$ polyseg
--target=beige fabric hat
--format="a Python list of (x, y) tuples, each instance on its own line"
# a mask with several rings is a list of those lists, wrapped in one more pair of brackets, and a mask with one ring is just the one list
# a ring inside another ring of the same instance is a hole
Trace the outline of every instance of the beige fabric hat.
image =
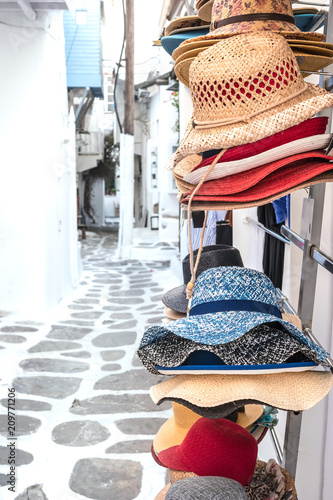
[(182, 319), (182, 318), (186, 317), (186, 314), (183, 314), (176, 311), (166, 306), (165, 305), (164, 312), (165, 316), (169, 319), (174, 320)]
[[(183, 440), (192, 426), (201, 416), (184, 406), (174, 402), (172, 402), (174, 415), (163, 424), (157, 433), (153, 443), (153, 448), (156, 454), (163, 450), (182, 443)], [(263, 413), (263, 409), (262, 405), (250, 404), (244, 407), (245, 412), (238, 412), (238, 417), (236, 423), (244, 428), (249, 429), (253, 424)]]
[(177, 18), (171, 21), (165, 29), (164, 36), (168, 36), (172, 33), (188, 30), (198, 29), (202, 27), (207, 28), (207, 22), (203, 22), (198, 16), (194, 15), (195, 16), (186, 16)]
[(248, 399), (256, 400), (277, 408), (285, 410), (301, 411), (309, 409), (325, 397), (333, 386), (333, 374), (329, 371), (305, 371), (301, 372), (288, 373), (256, 375), (198, 375), (194, 376), (188, 375), (181, 375), (175, 376), (151, 387), (150, 396), (155, 404), (160, 404), (166, 400), (182, 399), (200, 407), (216, 407), (234, 401)]
[(179, 146), (172, 160), (173, 166), (188, 155), (216, 149), (227, 148), (257, 141), (300, 123), (315, 115), (321, 110), (333, 106), (333, 95), (313, 84), (305, 83), (301, 75), (294, 55), (285, 39), (274, 33), (258, 33), (235, 36), (222, 41), (199, 54), (191, 66), (190, 75), (190, 86), (194, 110), (193, 118), (189, 123)]

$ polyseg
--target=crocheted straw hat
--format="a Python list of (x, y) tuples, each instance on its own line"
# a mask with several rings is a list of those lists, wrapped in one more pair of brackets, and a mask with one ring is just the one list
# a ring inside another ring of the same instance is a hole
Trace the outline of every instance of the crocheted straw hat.
[[(317, 52), (316, 48), (310, 49), (306, 49), (299, 45), (289, 44), (292, 50), (297, 59), (298, 64), (302, 74), (308, 77), (307, 73), (312, 73), (320, 70), (333, 63), (332, 51), (326, 51), (326, 54), (320, 53), (315, 53)], [(175, 61), (175, 65), (174, 67), (175, 73), (178, 78), (185, 86), (189, 87), (189, 76), (190, 66), (198, 55), (210, 46), (206, 47), (194, 48), (180, 55)], [(217, 43), (220, 40), (216, 40)]]
[(166, 37), (173, 33), (178, 33), (182, 31), (191, 30), (197, 29), (202, 27), (207, 28), (207, 22), (203, 22), (203, 20), (199, 16), (196, 15), (192, 16), (187, 16), (179, 17), (171, 21), (165, 29), (164, 36)]
[[(173, 402), (172, 405), (174, 414), (161, 427), (157, 433), (152, 445), (156, 454), (163, 450), (180, 444), (183, 440), (192, 426), (201, 416), (182, 405)], [(249, 428), (263, 413), (263, 407), (260, 405), (246, 405), (243, 412), (238, 411), (236, 423), (242, 427), (249, 429)]]
[[(196, 274), (197, 277), (203, 272), (211, 268), (222, 266), (238, 266), (243, 267), (243, 262), (239, 250), (231, 246), (221, 244), (223, 245), (211, 245), (203, 247)], [(162, 298), (164, 305), (179, 313), (186, 313), (188, 308), (188, 301), (186, 297), (186, 284), (191, 280), (190, 258), (190, 254), (185, 256), (182, 262), (183, 282), (184, 284), (174, 288), (165, 293)], [(194, 251), (194, 257), (197, 257), (199, 251), (198, 249)]]
[(201, 476), (213, 476), (226, 477), (237, 481), (244, 486), (250, 483), (255, 469), (258, 447), (256, 440), (248, 431), (239, 425), (226, 419), (213, 419), (200, 418), (192, 426), (183, 440), (180, 444), (161, 451), (158, 456), (159, 461), (166, 467), (177, 470), (193, 472)]
[(302, 411), (311, 408), (327, 395), (333, 386), (333, 374), (329, 371), (305, 371), (305, 372), (273, 374), (257, 375), (200, 375), (195, 376), (187, 375), (179, 375), (168, 379), (150, 388), (150, 396), (156, 405), (168, 400), (180, 402), (184, 400), (198, 407), (220, 407), (225, 404), (239, 400), (251, 399), (283, 410)]
[(247, 2), (244, 0), (217, 0), (208, 2), (198, 10), (198, 15), (207, 22), (211, 21), (210, 33), (204, 37), (210, 38), (218, 36), (224, 37), (247, 32), (260, 31), (265, 31), (278, 32), (286, 36), (302, 37), (315, 40), (323, 40), (326, 35), (310, 32), (302, 32), (296, 25), (290, 0), (286, 0), (282, 2), (277, 2), (273, 0), (254, 0)]
[(191, 154), (217, 149), (224, 149), (257, 141), (305, 121), (323, 109), (333, 105), (333, 95), (313, 84), (305, 83), (301, 75), (294, 55), (285, 39), (274, 33), (259, 32), (254, 34), (239, 35), (222, 41), (198, 55), (192, 65), (190, 70), (191, 92), (194, 110), (194, 117), (189, 123), (181, 142), (173, 158), (174, 167), (181, 159)]

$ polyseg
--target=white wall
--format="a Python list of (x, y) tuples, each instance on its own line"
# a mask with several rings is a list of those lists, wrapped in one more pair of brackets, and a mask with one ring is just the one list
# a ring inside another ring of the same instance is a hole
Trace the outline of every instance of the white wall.
[(69, 132), (67, 101), (66, 74), (61, 12), (50, 14), (39, 12), (36, 22), (30, 24), (20, 12), (6, 13), (1, 10), (1, 21), (7, 24), (0, 24), (0, 64), (2, 76), (0, 83), (1, 118), (0, 127), (0, 276), (0, 299), (1, 309), (20, 312), (31, 317), (35, 314), (40, 315), (54, 307), (77, 283), (78, 275), (75, 170), (75, 148), (73, 144), (73, 125)]

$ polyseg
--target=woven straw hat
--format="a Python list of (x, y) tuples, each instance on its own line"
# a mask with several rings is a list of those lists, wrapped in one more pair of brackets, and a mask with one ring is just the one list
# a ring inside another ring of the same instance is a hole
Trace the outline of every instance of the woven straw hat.
[(173, 33), (178, 33), (181, 31), (197, 29), (203, 27), (207, 28), (207, 22), (203, 22), (203, 20), (199, 16), (195, 15), (193, 16), (189, 16), (179, 17), (171, 21), (165, 29), (164, 36), (168, 36)]
[[(323, 54), (323, 51), (319, 52), (316, 47), (312, 49), (308, 47), (304, 48), (300, 45), (296, 45), (290, 44), (298, 63), (300, 69), (307, 77), (307, 73), (310, 73), (318, 71), (333, 63), (332, 51), (326, 51), (326, 54)], [(175, 72), (178, 78), (185, 86), (189, 87), (189, 75), (190, 67), (197, 55), (209, 48), (209, 47), (204, 47), (194, 48), (180, 55), (175, 61)], [(216, 40), (217, 44), (218, 40)]]
[(183, 178), (195, 168), (199, 165), (203, 158), (199, 155), (190, 155), (183, 160), (178, 163), (174, 170), (174, 172), (178, 177)]
[(188, 155), (216, 149), (224, 149), (257, 141), (305, 121), (323, 109), (333, 105), (333, 95), (313, 84), (305, 83), (301, 75), (294, 55), (285, 39), (276, 33), (260, 33), (241, 35), (224, 40), (198, 55), (192, 65), (190, 70), (191, 92), (194, 110), (193, 118), (188, 125), (179, 147), (173, 157), (173, 166)]
[(316, 40), (322, 40), (326, 37), (320, 33), (306, 32), (302, 32), (296, 25), (290, 0), (278, 3), (273, 0), (259, 0), (251, 2), (246, 2), (246, 0), (215, 0), (211, 0), (200, 7), (197, 15), (207, 22), (211, 22), (210, 33), (205, 37), (210, 38), (216, 36), (223, 37), (241, 33), (257, 31), (265, 31), (278, 32), (286, 36), (291, 35)]
[[(154, 452), (157, 454), (161, 451), (181, 443), (194, 423), (200, 418), (203, 417), (182, 405), (174, 402), (172, 403), (174, 415), (163, 424), (157, 433), (153, 443)], [(238, 412), (236, 423), (244, 428), (249, 429), (254, 423), (263, 413), (263, 407), (260, 405), (246, 405), (244, 408), (244, 412)]]
[(186, 317), (186, 313), (181, 313), (174, 310), (166, 306), (165, 305), (164, 312), (165, 316), (169, 319), (174, 320), (182, 319), (182, 318)]
[(295, 373), (281, 373), (278, 377), (274, 374), (270, 375), (203, 375), (199, 376), (179, 375), (168, 379), (150, 388), (150, 395), (155, 405), (167, 400), (184, 400), (200, 407), (214, 407), (239, 400), (254, 399), (283, 410), (302, 411), (311, 408), (327, 395), (333, 386), (333, 374), (329, 371), (307, 371)]

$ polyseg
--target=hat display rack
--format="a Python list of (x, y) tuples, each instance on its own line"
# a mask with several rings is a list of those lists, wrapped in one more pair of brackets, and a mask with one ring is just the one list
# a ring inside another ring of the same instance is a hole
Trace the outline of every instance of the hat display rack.
[[(308, 197), (303, 200), (303, 207), (301, 217), (301, 228), (307, 228), (303, 238), (285, 225), (281, 226), (281, 235), (271, 231), (254, 219), (248, 217), (243, 221), (250, 224), (254, 224), (262, 230), (279, 240), (288, 245), (295, 245), (303, 252), (300, 287), (297, 312), (291, 305), (288, 298), (284, 296), (281, 290), (277, 288), (276, 292), (280, 305), (281, 310), (285, 313), (296, 315), (300, 318), (302, 326), (301, 330), (305, 336), (319, 348), (322, 349), (320, 342), (316, 339), (312, 331), (312, 321), (314, 309), (318, 264), (333, 275), (333, 258), (325, 254), (320, 248), (326, 184), (324, 180), (316, 184), (310, 185), (308, 192)], [(206, 219), (209, 210), (219, 209), (218, 210), (226, 209), (227, 206), (218, 206), (208, 202), (206, 207), (205, 201), (199, 202), (204, 199), (199, 197), (197, 203), (195, 197), (196, 193), (205, 183), (208, 176), (213, 170), (229, 147), (234, 147), (251, 142), (248, 138), (252, 132), (249, 132), (246, 140), (238, 143), (228, 143), (222, 150), (209, 144), (212, 147), (206, 147), (200, 150), (198, 149), (192, 151), (192, 159), (196, 161), (193, 154), (199, 154), (204, 151), (215, 151), (216, 158), (210, 163), (206, 172), (201, 179), (201, 181), (189, 191), (191, 184), (186, 186), (186, 181), (181, 195), (184, 200), (184, 193), (187, 193), (188, 199), (187, 198), (188, 205), (181, 204), (184, 218), (188, 221), (188, 234), (190, 250), (190, 260), (191, 278), (187, 285), (187, 298), (191, 305), (192, 295), (192, 290), (196, 281), (196, 270), (199, 263), (202, 245), (194, 258), (191, 246), (191, 230), (190, 215), (193, 210), (206, 210)], [(297, 411), (287, 410), (287, 414), (283, 450), (273, 425), (269, 429), (279, 464), (287, 471), (291, 478), (295, 479), (297, 464), (300, 438), (302, 421), (302, 411)], [(315, 33), (318, 28), (324, 24), (324, 33), (326, 37), (325, 41), (328, 43), (333, 43), (333, 29), (328, 30), (328, 25), (333, 26), (333, 8), (330, 6), (329, 10), (320, 9), (313, 17), (311, 23), (306, 25), (306, 30), (308, 34)], [(198, 136), (193, 135), (190, 138), (189, 126), (184, 134), (188, 140), (188, 149), (183, 145), (183, 149), (179, 148), (181, 154), (173, 157), (173, 163), (171, 168), (175, 168), (186, 158), (191, 159), (191, 156), (187, 156), (192, 146), (198, 144)], [(328, 71), (324, 70), (314, 71), (304, 71), (303, 77), (308, 76), (304, 73), (312, 73), (320, 75), (319, 87), (324, 88), (329, 92), (333, 92), (333, 75), (330, 71), (333, 66), (331, 62)], [(228, 134), (234, 125), (233, 118), (222, 119), (218, 117), (222, 126), (221, 134), (225, 133), (225, 140), (232, 136), (232, 133)], [(204, 10), (206, 17), (213, 4), (213, 0), (196, 0), (196, 5), (199, 10), (200, 16), (200, 8)], [(211, 130), (212, 121), (206, 122), (202, 121), (195, 122), (193, 117), (192, 126), (194, 132), (195, 126), (199, 125), (206, 140), (209, 134), (205, 134), (205, 128)], [(329, 4), (313, 4), (305, 0), (302, 4), (318, 7), (329, 7)], [(326, 360), (329, 369), (333, 374), (333, 360), (329, 355)], [(185, 4), (189, 9), (189, 13), (193, 15), (193, 8), (194, 0), (191, 2), (186, 0)], [(248, 113), (247, 119), (243, 121), (248, 125), (253, 115), (258, 114), (257, 112)], [(333, 140), (332, 138), (326, 150), (327, 155), (333, 147)], [(315, 116), (327, 116), (327, 113), (320, 111)], [(203, 50), (209, 50), (210, 54), (214, 54), (211, 50), (212, 44)], [(243, 35), (227, 38), (227, 40), (238, 38)], [(158, 398), (155, 393), (155, 400), (152, 398), (159, 405)], [(194, 54), (193, 61), (200, 52)], [(287, 102), (290, 97), (286, 97), (283, 101)], [(303, 89), (299, 89), (298, 95), (302, 93)], [(204, 233), (205, 223), (204, 221), (202, 234)], [(171, 331), (176, 329), (176, 327), (170, 327)], [(242, 17), (250, 18), (251, 14)], [(177, 402), (176, 395), (174, 399), (168, 398)], [(186, 38), (184, 44), (190, 41)], [(228, 161), (222, 159), (222, 164)], [(249, 404), (250, 400), (242, 404)], [(200, 34), (195, 37), (202, 38)], [(224, 129), (226, 123), (228, 130)], [(177, 182), (176, 182), (180, 192), (181, 190)], [(221, 135), (216, 141), (221, 140)], [(294, 6), (298, 2), (292, 2)], [(280, 132), (276, 128), (275, 133)], [(265, 138), (264, 134), (260, 139)], [(186, 375), (177, 375), (180, 376), (186, 377)], [(188, 26), (188, 30), (193, 29)], [(213, 377), (213, 375), (208, 375), (208, 377)], [(179, 392), (178, 397), (182, 397)], [(292, 496), (292, 498), (297, 498), (297, 496)], [(314, 113), (308, 116), (314, 116)], [(185, 281), (183, 287), (185, 290)], [(161, 499), (166, 497), (160, 496)], [(200, 45), (200, 41), (196, 42)], [(169, 400), (166, 396), (165, 400)], [(299, 186), (297, 189), (304, 186)]]

